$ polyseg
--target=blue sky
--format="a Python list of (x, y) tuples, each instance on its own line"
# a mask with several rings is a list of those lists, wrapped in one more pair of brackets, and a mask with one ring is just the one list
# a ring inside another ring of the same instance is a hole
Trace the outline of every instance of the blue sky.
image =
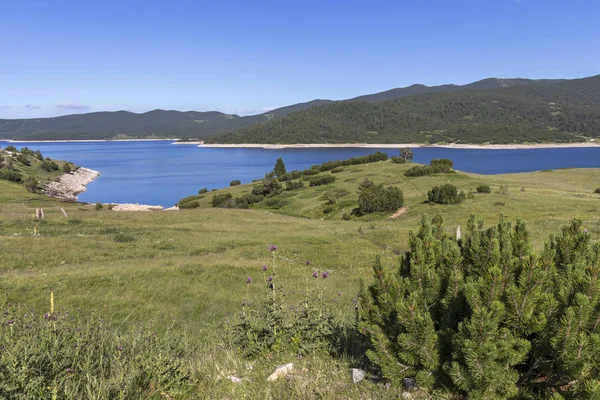
[(316, 1), (142, 1), (0, 0), (0, 118), (43, 117), (74, 113), (122, 109), (141, 112), (157, 108), (184, 110), (217, 110), (245, 115), (316, 98), (342, 99), (418, 83), (433, 85), (448, 83), (462, 84), (488, 77), (573, 78), (600, 74), (600, 0), (528, 0)]

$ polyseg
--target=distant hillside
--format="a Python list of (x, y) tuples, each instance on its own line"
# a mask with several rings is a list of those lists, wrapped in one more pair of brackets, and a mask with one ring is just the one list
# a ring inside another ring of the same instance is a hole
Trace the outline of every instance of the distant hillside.
[[(474, 83), (475, 89), (422, 94), (374, 103), (362, 101), (341, 102), (315, 107), (289, 115), (276, 121), (271, 121), (211, 138), (208, 143), (425, 143), (458, 142), (468, 143), (571, 142), (600, 137), (600, 75), (592, 77), (572, 80), (533, 81), (519, 80), (486, 80)], [(371, 95), (382, 99), (384, 94)]]
[[(128, 138), (191, 138), (202, 139), (222, 133), (228, 132), (266, 122), (317, 106), (332, 104), (335, 101), (318, 99), (311, 101), (287, 106), (256, 115), (240, 117), (234, 114), (225, 114), (220, 112), (174, 111), (156, 110), (140, 114), (124, 111), (77, 114), (51, 118), (17, 119), (0, 119), (0, 138), (27, 140), (78, 140)], [(374, 102), (385, 101), (420, 94), (496, 88), (534, 83), (538, 81), (523, 79), (503, 79), (491, 78), (465, 85), (445, 85), (429, 87), (424, 85), (414, 85), (404, 88), (398, 88), (378, 93), (358, 97), (342, 101), (355, 102), (359, 101)]]

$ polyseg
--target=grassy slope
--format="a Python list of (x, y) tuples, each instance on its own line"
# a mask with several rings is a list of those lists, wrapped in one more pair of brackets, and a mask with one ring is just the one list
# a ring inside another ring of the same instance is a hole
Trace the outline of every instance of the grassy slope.
[[(63, 203), (26, 192), (21, 185), (0, 181), (0, 301), (23, 302), (42, 313), (48, 310), (48, 293), (54, 290), (57, 309), (99, 312), (113, 323), (154, 321), (159, 328), (175, 317), (183, 318), (195, 336), (208, 347), (195, 368), (215, 374), (215, 365), (235, 372), (246, 365), (235, 357), (225, 359), (213, 350), (219, 339), (214, 330), (226, 314), (237, 311), (245, 297), (247, 275), (260, 279), (260, 266), (270, 260), (266, 247), (275, 242), (288, 262), (279, 261), (279, 270), (285, 292), (291, 297), (297, 296), (313, 269), (332, 270), (325, 294), (338, 304), (341, 315), (351, 316), (360, 278), (370, 279), (372, 260), (379, 253), (387, 266), (396, 265), (397, 255), (406, 249), (408, 233), (425, 211), (429, 216), (441, 211), (450, 230), (457, 224), (465, 224), (469, 214), (475, 213), (489, 224), (496, 222), (501, 212), (510, 219), (525, 218), (538, 248), (547, 236), (574, 217), (583, 219), (587, 228), (596, 238), (600, 237), (600, 195), (591, 194), (600, 184), (600, 170), (563, 170), (525, 174), (486, 176), (460, 173), (407, 179), (402, 173), (410, 166), (383, 162), (344, 168), (334, 185), (352, 192), (347, 198), (354, 199), (356, 186), (366, 176), (379, 183), (396, 184), (404, 190), (408, 213), (394, 221), (380, 215), (349, 221), (341, 221), (342, 207), (327, 215), (321, 213), (323, 188), (304, 188), (288, 200), (295, 200), (279, 211), (213, 209), (208, 207), (210, 192), (203, 200), (203, 208), (176, 212), (126, 213), (94, 210), (93, 206)], [(361, 398), (360, 388), (349, 383), (345, 365), (317, 358), (300, 361), (318, 376), (311, 385), (320, 386), (329, 399), (344, 391), (352, 398)], [(494, 194), (476, 196), (457, 206), (431, 206), (423, 203), (430, 187), (447, 182), (469, 191), (482, 183), (491, 184)], [(257, 383), (239, 387), (227, 382), (220, 387), (209, 378), (203, 389), (237, 397), (271, 390), (261, 383), (277, 362), (290, 361), (277, 359), (262, 363), (251, 373)], [(45, 207), (46, 221), (35, 224), (32, 215), (34, 207)], [(133, 237), (133, 242), (119, 243), (114, 240), (118, 234)], [(247, 185), (221, 190), (242, 193), (251, 188)], [(496, 189), (503, 184), (509, 185), (509, 195), (499, 195)], [(59, 212), (63, 206), (69, 214), (68, 220)], [(314, 262), (310, 268), (303, 265), (307, 258)], [(331, 376), (323, 373), (323, 368), (331, 370)], [(33, 236), (34, 226), (40, 235)], [(332, 380), (341, 387), (330, 386)]]

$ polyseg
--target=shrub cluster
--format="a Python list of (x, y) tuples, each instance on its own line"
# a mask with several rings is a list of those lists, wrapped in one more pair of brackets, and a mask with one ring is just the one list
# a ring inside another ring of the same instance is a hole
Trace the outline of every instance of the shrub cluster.
[(210, 192), (209, 191), (206, 187), (201, 189), (198, 192), (199, 195), (206, 193)]
[(600, 194), (600, 188), (596, 188), (598, 189), (595, 189), (594, 193)]
[(318, 186), (326, 185), (332, 183), (336, 180), (335, 176), (328, 175), (325, 175), (316, 177), (310, 179), (309, 186), (313, 187)]
[(390, 186), (386, 188), (382, 185), (377, 185), (366, 178), (359, 186), (358, 208), (354, 210), (354, 213), (358, 215), (363, 215), (378, 212), (390, 212), (395, 211), (404, 205), (404, 201), (403, 192), (396, 187)]
[(393, 163), (402, 164), (404, 164), (408, 161), (404, 158), (395, 156), (393, 156), (392, 155), (391, 160)]
[(291, 180), (286, 182), (286, 190), (289, 191), (295, 190), (304, 187), (304, 185), (303, 181), (300, 180), (296, 181), (291, 181)]
[(0, 169), (0, 179), (15, 182), (21, 182), (22, 178), (21, 174), (17, 171), (13, 170), (14, 169), (2, 168), (4, 169)]
[(241, 185), (241, 181), (239, 180), (232, 180), (230, 183), (230, 187), (233, 186)]
[(282, 187), (280, 183), (276, 179), (265, 177), (262, 181), (258, 183), (253, 186), (252, 194), (265, 197), (272, 197), (277, 195), (282, 192)]
[(432, 174), (437, 173), (448, 173), (452, 171), (453, 163), (450, 159), (432, 159), (429, 166), (416, 166), (411, 168), (405, 172), (405, 176), (410, 177), (423, 176)]
[(439, 398), (498, 399), (514, 398), (591, 399), (600, 396), (600, 335), (599, 331), (600, 309), (600, 243), (595, 243), (577, 220), (562, 229), (562, 234), (551, 238), (540, 254), (534, 254), (529, 232), (520, 220), (514, 225), (503, 221), (487, 230), (471, 216), (462, 240), (458, 241), (448, 235), (441, 217), (437, 216), (430, 223), (424, 218), (418, 231), (410, 235), (409, 250), (394, 270), (388, 271), (377, 258), (374, 267), (374, 279), (369, 288), (362, 288), (359, 297), (359, 330), (371, 340), (372, 346), (367, 355), (393, 385), (400, 385), (407, 380)]
[(476, 192), (482, 194), (487, 194), (491, 193), (491, 189), (490, 186), (486, 185), (481, 185), (476, 188)]
[(428, 193), (428, 200), (431, 202), (441, 204), (458, 204), (464, 201), (466, 197), (465, 193), (461, 191), (459, 194), (457, 187), (451, 184), (445, 184), (441, 186), (436, 186), (431, 189)]
[(219, 208), (235, 208), (244, 209), (249, 208), (250, 205), (257, 203), (263, 200), (265, 196), (261, 195), (252, 193), (253, 194), (246, 194), (239, 197), (233, 198), (232, 193), (224, 193), (222, 194), (215, 194), (212, 199), (212, 207)]
[(182, 203), (181, 202), (178, 204), (178, 208), (183, 209), (194, 209), (199, 207), (201, 205), (200, 204), (199, 200), (192, 200)]
[(48, 158), (44, 159), (39, 165), (41, 170), (48, 172), (58, 171), (60, 169), (59, 168), (58, 164), (54, 161)]

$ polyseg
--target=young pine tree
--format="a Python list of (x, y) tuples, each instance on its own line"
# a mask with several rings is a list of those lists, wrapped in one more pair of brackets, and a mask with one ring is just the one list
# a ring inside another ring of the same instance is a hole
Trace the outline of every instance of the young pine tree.
[(401, 259), (399, 267), (394, 271), (386, 270), (377, 258), (374, 267), (374, 282), (360, 293), (359, 328), (370, 340), (373, 347), (366, 353), (386, 379), (398, 384), (405, 378), (413, 378), (421, 389), (433, 395), (462, 397), (474, 399), (535, 398), (598, 398), (600, 394), (600, 245), (591, 241), (581, 222), (576, 220), (548, 243), (540, 254), (534, 254), (525, 224), (519, 220), (514, 226), (502, 219), (498, 224), (487, 229), (472, 216), (468, 223), (465, 237), (457, 241), (445, 233), (442, 218), (438, 216), (430, 222), (423, 218), (419, 232), (410, 234), (410, 249)]

